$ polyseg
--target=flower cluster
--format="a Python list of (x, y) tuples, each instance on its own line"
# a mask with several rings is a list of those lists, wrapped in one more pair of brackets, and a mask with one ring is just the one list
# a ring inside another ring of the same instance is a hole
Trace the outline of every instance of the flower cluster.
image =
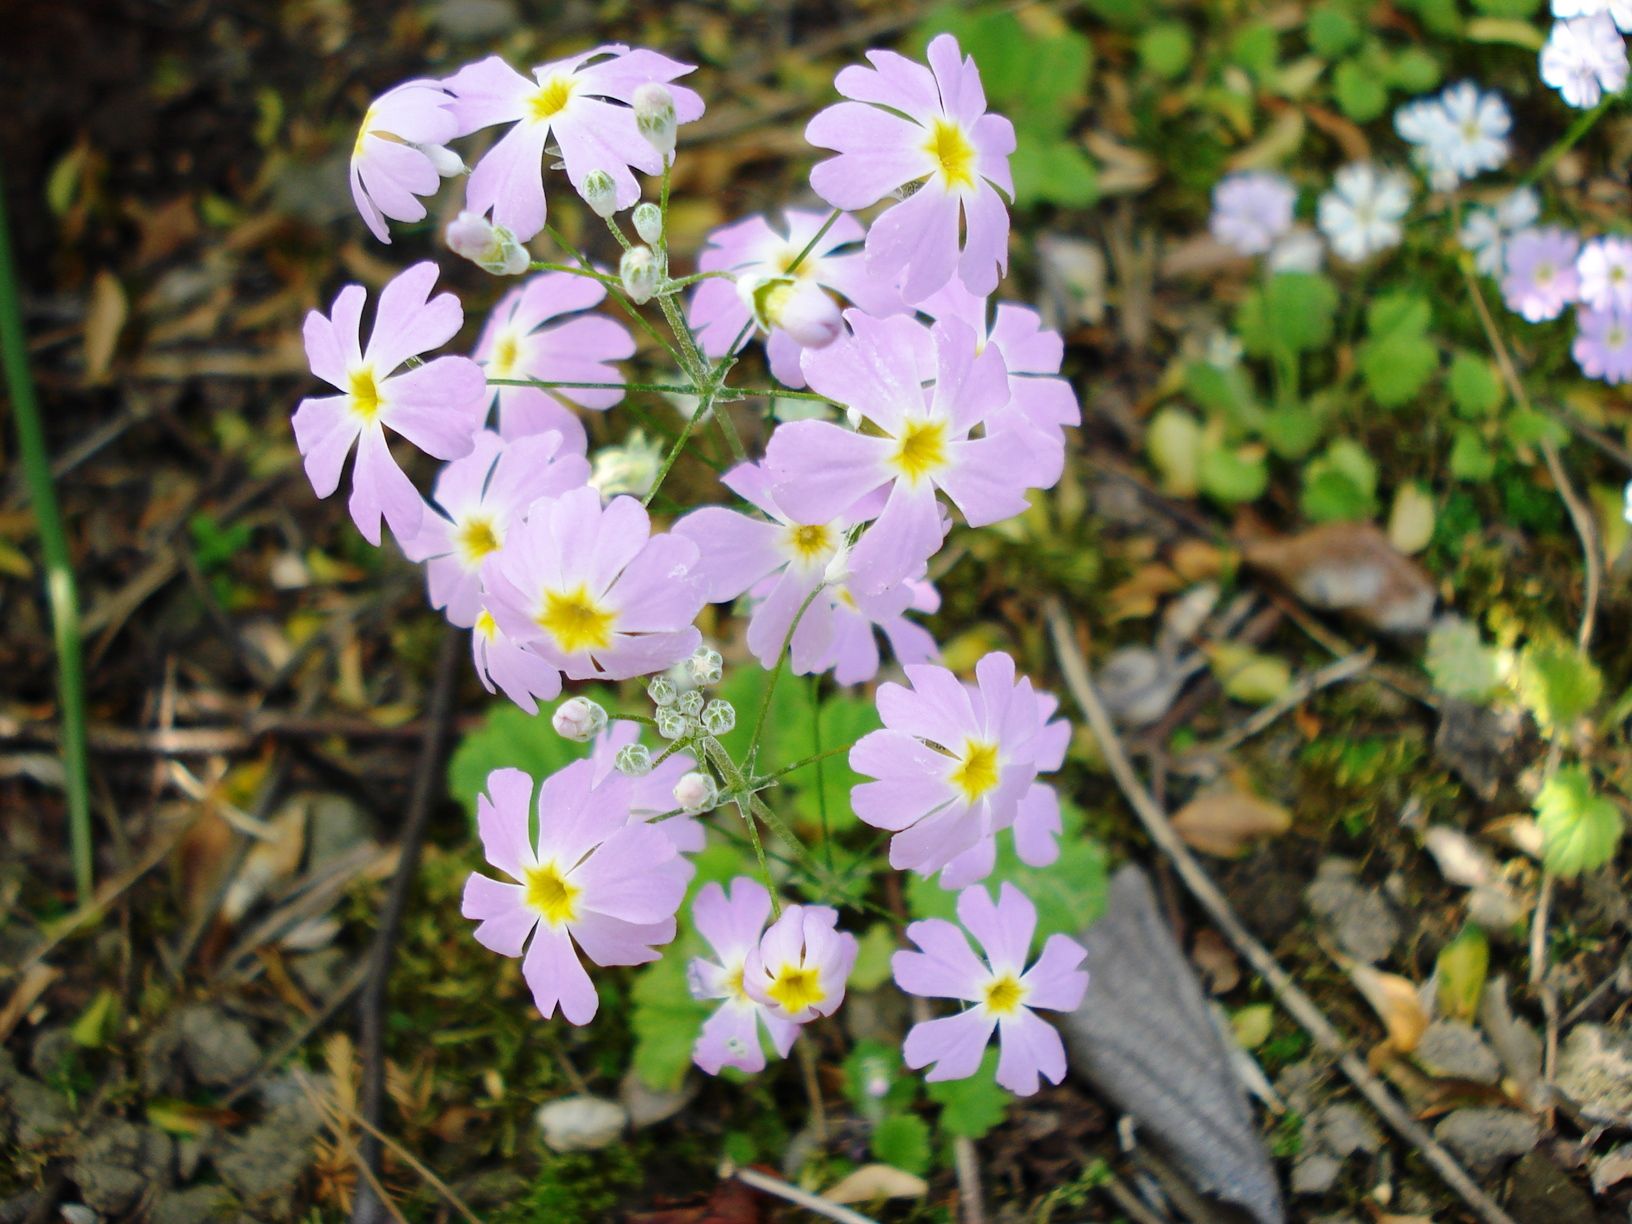
[[(1060, 478), (1079, 405), (1061, 370), (1065, 344), (1030, 308), (991, 299), (1007, 267), (1013, 125), (988, 111), (976, 63), (943, 34), (920, 64), (883, 50), (837, 76), (840, 100), (810, 121), (809, 142), (834, 154), (813, 167), (810, 186), (833, 210), (737, 220), (710, 235), (693, 277), (670, 277), (666, 211), (679, 127), (703, 114), (702, 98), (678, 83), (692, 68), (651, 51), (610, 44), (520, 73), (496, 56), (388, 91), (366, 113), (352, 155), (352, 195), (370, 232), (389, 243), (389, 222), (419, 222), (443, 179), (464, 178), (462, 205), (444, 233), (449, 249), (498, 277), (522, 277), (494, 306), (469, 351), (434, 355), (463, 329), (464, 311), (426, 261), (385, 284), (363, 343), (364, 287), (350, 284), (305, 323), (311, 369), (336, 392), (302, 400), (292, 423), (317, 495), (335, 493), (351, 452), (350, 514), (367, 540), (380, 544), (382, 522), (425, 575), (430, 604), (470, 635), (479, 678), (529, 712), (560, 697), (549, 722), (588, 754), (545, 778), (496, 769), (478, 803), (478, 833), (491, 871), (471, 874), (461, 907), (482, 946), (517, 959), (540, 1013), (584, 1025), (597, 1013), (598, 989), (586, 968), (646, 964), (687, 930), (713, 951), (690, 961), (692, 993), (720, 1003), (695, 1040), (699, 1067), (755, 1071), (842, 1004), (858, 947), (833, 905), (784, 903), (763, 855), (763, 878), (706, 884), (681, 914), (713, 810), (733, 807), (758, 848), (760, 826), (792, 839), (768, 801), (778, 776), (758, 763), (759, 725), (740, 760), (727, 750), (737, 710), (717, 695), (724, 663), (695, 627), (705, 604), (744, 602), (747, 650), (775, 680), (784, 667), (854, 685), (879, 674), (883, 636), (910, 682), (879, 687), (880, 729), (843, 750), (866, 779), (851, 794), (861, 820), (891, 832), (890, 863), (961, 889), (956, 911), (985, 958), (950, 921), (916, 922), (894, 971), (903, 991), (971, 1006), (912, 1029), (904, 1055), (936, 1080), (972, 1074), (994, 1031), (1000, 1034), (999, 1082), (1022, 1094), (1064, 1074), (1061, 1041), (1031, 1010), (1075, 1008), (1086, 985), (1082, 947), (1055, 933), (1030, 968), (1036, 911), (1009, 882), (994, 905), (984, 886), (1005, 829), (1024, 863), (1043, 867), (1058, 856), (1059, 800), (1039, 777), (1062, 766), (1070, 731), (1005, 653), (987, 654), (967, 684), (939, 665), (935, 639), (908, 615), (938, 608), (930, 567), (957, 517), (974, 528), (1011, 518)], [(696, 507), (664, 531), (646, 508), (696, 426), (750, 395), (725, 384), (732, 363), (757, 333), (778, 388), (752, 394), (782, 406), (761, 457), (737, 455), (719, 482), (738, 504)], [(631, 314), (650, 301), (661, 308), (697, 407), (664, 457), (635, 433), (591, 456), (584, 414), (612, 411), (631, 389), (620, 366), (637, 351), (628, 328), (597, 310), (611, 296)], [(564, 242), (572, 264), (534, 261), (557, 169), (624, 251), (615, 274)], [(647, 678), (650, 714), (613, 716), (568, 684)], [(389, 450), (386, 429), (443, 464), (422, 494)], [(1273, 218), (1232, 232), (1253, 246), (1280, 238)], [(473, 169), (450, 146), (495, 128)], [(642, 176), (661, 176), (656, 203), (643, 200)], [(812, 868), (806, 887), (836, 884)], [(641, 743), (642, 722), (664, 745)]]
[(1552, 0), (1552, 12), (1556, 20), (1540, 53), (1539, 68), (1542, 80), (1558, 92), (1567, 105), (1581, 109), (1596, 106), (1605, 95), (1614, 95), (1626, 87), (1630, 62), (1623, 34), (1632, 30), (1632, 5), (1623, 0)]

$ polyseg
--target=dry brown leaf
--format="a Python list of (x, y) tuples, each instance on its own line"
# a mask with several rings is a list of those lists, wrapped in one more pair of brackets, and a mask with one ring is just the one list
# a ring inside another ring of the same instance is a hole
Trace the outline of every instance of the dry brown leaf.
[(1383, 1022), (1388, 1035), (1388, 1047), (1397, 1053), (1408, 1053), (1415, 1049), (1429, 1023), (1429, 1018), (1420, 1001), (1418, 987), (1404, 976), (1382, 972), (1362, 963), (1345, 961), (1345, 966), (1356, 986)]
[(44, 992), (62, 974), (61, 970), (48, 964), (38, 963), (30, 967), (15, 987), (4, 1008), (0, 1010), (0, 1040), (5, 1040)]
[(306, 821), (309, 804), (308, 796), (296, 796), (286, 802), (269, 824), (272, 836), (255, 844), (228, 888), (222, 903), (222, 917), (234, 924), (275, 884), (291, 876), (298, 868), (304, 850)]
[(1173, 570), (1159, 562), (1143, 566), (1129, 578), (1111, 590), (1107, 597), (1110, 621), (1142, 618), (1154, 614), (1161, 597), (1172, 594), (1183, 586), (1183, 582)]
[(121, 334), (128, 316), (128, 302), (124, 288), (112, 272), (104, 270), (97, 274), (92, 285), (85, 319), (84, 358), (86, 382), (94, 384), (105, 381)]
[(1171, 819), (1172, 827), (1189, 846), (1204, 853), (1221, 857), (1237, 857), (1246, 851), (1254, 840), (1278, 835), (1287, 831), (1291, 823), (1290, 815), (1284, 807), (1238, 789), (1203, 792), (1189, 801)]
[(1211, 993), (1220, 995), (1230, 993), (1241, 981), (1240, 963), (1227, 941), (1217, 932), (1209, 928), (1204, 928), (1197, 933), (1191, 949), (1191, 960)]
[(926, 1196), (928, 1189), (927, 1182), (920, 1177), (886, 1164), (872, 1163), (860, 1167), (827, 1190), (822, 1196), (827, 1201), (842, 1204), (871, 1201), (884, 1198), (914, 1198)]
[(1436, 600), (1436, 590), (1421, 569), (1395, 549), (1383, 532), (1372, 524), (1331, 522), (1291, 536), (1264, 537), (1246, 542), (1242, 549), (1246, 563), (1272, 575), (1305, 603), (1317, 609), (1350, 613), (1378, 630), (1393, 633), (1412, 633), (1427, 630)]
[(1312, 124), (1334, 140), (1348, 160), (1354, 162), (1371, 160), (1371, 151), (1369, 141), (1360, 127), (1348, 119), (1334, 112), (1318, 106), (1305, 104), (1304, 113)]
[(1282, 164), (1297, 150), (1305, 132), (1305, 118), (1299, 110), (1288, 108), (1277, 115), (1258, 139), (1229, 158), (1225, 167), (1232, 171), (1258, 170), (1276, 167)]

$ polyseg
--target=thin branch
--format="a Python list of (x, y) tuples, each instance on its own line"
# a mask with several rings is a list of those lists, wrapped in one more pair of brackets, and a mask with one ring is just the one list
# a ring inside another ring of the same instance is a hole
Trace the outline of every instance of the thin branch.
[(1189, 891), (1239, 953), (1269, 983), (1279, 1003), (1338, 1064), (1350, 1081), (1398, 1135), (1418, 1150), (1439, 1175), (1486, 1224), (1514, 1224), (1513, 1220), (1480, 1188), (1446, 1149), (1433, 1139), (1349, 1045), (1314, 1002), (1240, 922), (1229, 903), (1172, 828), (1167, 817), (1139, 780), (1090, 678), (1086, 663), (1074, 640), (1072, 626), (1057, 599), (1049, 599), (1045, 615), (1067, 687), (1085, 715), (1111, 774), (1158, 849), (1170, 860)]
[(745, 1184), (762, 1192), (782, 1199), (840, 1224), (878, 1224), (871, 1218), (798, 1188), (780, 1179), (753, 1169), (738, 1169), (728, 1165), (722, 1171), (722, 1176), (733, 1177)]

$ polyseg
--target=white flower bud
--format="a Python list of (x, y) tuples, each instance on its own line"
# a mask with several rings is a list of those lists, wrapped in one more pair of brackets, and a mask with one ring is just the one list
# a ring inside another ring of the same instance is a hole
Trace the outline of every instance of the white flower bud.
[(603, 170), (597, 169), (591, 171), (585, 178), (581, 191), (581, 195), (592, 211), (602, 218), (611, 218), (617, 210), (616, 195), (616, 185), (610, 174)]
[(704, 730), (715, 737), (727, 734), (736, 726), (736, 715), (734, 707), (731, 703), (722, 699), (716, 699), (708, 702), (701, 712), (700, 722)]
[(757, 323), (764, 329), (780, 328), (804, 348), (824, 348), (844, 333), (842, 315), (835, 300), (815, 283), (776, 276), (742, 286), (741, 290)]
[(643, 432), (637, 429), (629, 434), (623, 446), (603, 448), (595, 454), (589, 483), (605, 496), (610, 497), (621, 493), (642, 498), (652, 486), (663, 459), (662, 448), (646, 438)]
[(699, 646), (685, 662), (685, 667), (690, 678), (698, 685), (711, 685), (719, 683), (723, 670), (723, 659), (718, 651), (706, 646)]
[(414, 146), (428, 158), (439, 175), (444, 178), (448, 178), (467, 173), (469, 169), (460, 156), (445, 146), (436, 144), (421, 144)]
[(625, 291), (635, 304), (643, 304), (651, 299), (657, 289), (658, 271), (657, 261), (651, 249), (645, 246), (636, 246), (625, 252), (620, 263), (619, 274)]
[(638, 743), (632, 743), (621, 748), (615, 753), (614, 766), (619, 774), (630, 777), (643, 777), (650, 773), (652, 768), (652, 759), (649, 749)]
[(673, 96), (666, 86), (655, 82), (650, 82), (638, 87), (633, 96), (633, 105), (637, 127), (641, 135), (666, 159), (674, 153), (676, 142), (676, 114)]
[(713, 778), (703, 773), (694, 771), (683, 775), (675, 785), (673, 795), (676, 804), (685, 812), (694, 814), (709, 811), (718, 805), (718, 788)]
[(495, 275), (518, 275), (528, 270), (531, 262), (529, 254), (508, 229), (493, 224), (484, 215), (462, 212), (446, 229), (446, 241), (451, 250)]
[(690, 690), (680, 695), (674, 706), (685, 716), (694, 718), (700, 714), (704, 704), (704, 696), (696, 690)]
[(643, 242), (654, 245), (661, 239), (663, 232), (663, 219), (661, 211), (657, 205), (650, 202), (643, 202), (635, 207), (632, 213), (632, 219), (635, 230)]
[(852, 546), (850, 538), (846, 536), (840, 543), (825, 567), (823, 579), (824, 585), (836, 589), (842, 588), (850, 576), (850, 555)]
[(666, 740), (676, 740), (687, 734), (693, 722), (674, 706), (660, 707), (656, 713), (656, 724), (659, 735)]
[(660, 674), (653, 677), (647, 688), (648, 696), (657, 707), (665, 707), (673, 704), (678, 696), (678, 690), (674, 682), (665, 675)]
[(588, 742), (606, 727), (608, 719), (605, 709), (595, 702), (579, 696), (566, 700), (557, 708), (552, 717), (552, 724), (556, 732), (564, 738), (577, 742)]

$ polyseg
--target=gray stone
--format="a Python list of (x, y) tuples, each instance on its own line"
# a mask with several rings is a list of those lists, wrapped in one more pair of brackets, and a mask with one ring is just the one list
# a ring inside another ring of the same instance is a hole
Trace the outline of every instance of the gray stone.
[(45, 1147), (69, 1130), (73, 1121), (73, 1114), (66, 1099), (44, 1084), (25, 1075), (0, 1073), (0, 1134), (9, 1133), (20, 1147), (30, 1149)]
[(239, 1082), (255, 1070), (261, 1060), (261, 1051), (246, 1024), (211, 1005), (194, 1005), (183, 1010), (178, 1021), (183, 1044), (183, 1053), (188, 1070), (199, 1084), (209, 1087), (225, 1087)]
[(1324, 1194), (1333, 1187), (1341, 1173), (1343, 1162), (1327, 1152), (1315, 1150), (1302, 1152), (1294, 1163), (1290, 1178), (1292, 1194), (1300, 1196)]
[(631, 1129), (639, 1130), (666, 1120), (678, 1114), (697, 1095), (698, 1085), (695, 1077), (688, 1076), (677, 1091), (660, 1091), (648, 1087), (632, 1067), (620, 1081), (619, 1098), (627, 1113)]
[(227, 1217), (231, 1212), (231, 1197), (220, 1186), (204, 1185), (177, 1191), (173, 1190), (162, 1192), (153, 1203), (148, 1216), (149, 1224), (190, 1224)]
[(1376, 889), (1359, 881), (1353, 864), (1341, 859), (1328, 859), (1319, 866), (1315, 880), (1305, 890), (1306, 905), (1329, 927), (1344, 950), (1359, 960), (1373, 964), (1386, 958), (1401, 937), (1402, 929), (1394, 910)]
[(598, 1150), (616, 1142), (630, 1121), (624, 1106), (618, 1102), (590, 1095), (575, 1095), (548, 1102), (536, 1111), (536, 1123), (547, 1146), (558, 1152)]
[(1355, 1105), (1343, 1102), (1326, 1105), (1310, 1118), (1311, 1126), (1322, 1147), (1339, 1158), (1346, 1158), (1358, 1152), (1375, 1155), (1382, 1147), (1382, 1136), (1362, 1109)]
[(305, 1096), (286, 1099), (269, 1110), (262, 1121), (233, 1139), (213, 1159), (222, 1181), (251, 1213), (282, 1218), (291, 1214), (294, 1192), (310, 1164), (322, 1121), (315, 1106)]
[(43, 1028), (33, 1041), (30, 1052), (30, 1067), (35, 1076), (49, 1081), (78, 1048), (67, 1025), (60, 1025)]
[(335, 858), (372, 839), (369, 817), (362, 807), (348, 796), (332, 793), (319, 793), (310, 798), (308, 819), (309, 859), (313, 867)]
[(1540, 1138), (1540, 1128), (1535, 1120), (1517, 1111), (1497, 1108), (1471, 1108), (1456, 1111), (1446, 1116), (1435, 1128), (1434, 1136), (1473, 1169), (1487, 1172), (1512, 1159), (1533, 1149)]
[(1590, 1117), (1597, 1121), (1616, 1122), (1632, 1114), (1632, 1040), (1623, 1032), (1600, 1025), (1582, 1023), (1571, 1030), (1560, 1052), (1555, 1080), (1557, 1087), (1569, 1097)]
[(27, 1190), (0, 1200), (0, 1224), (21, 1224), (38, 1217), (40, 1213), (49, 1209), (44, 1193), (36, 1190)]
[(146, 1191), (167, 1184), (171, 1178), (172, 1148), (170, 1138), (159, 1130), (123, 1121), (112, 1121), (95, 1130), (79, 1148), (69, 1172), (85, 1204), (103, 1214), (117, 1215), (131, 1210)]
[(1485, 1084), (1495, 1084), (1501, 1076), (1500, 1061), (1478, 1032), (1469, 1024), (1457, 1021), (1438, 1020), (1428, 1026), (1412, 1055), (1425, 1070), (1436, 1077), (1460, 1079)]
[(1521, 1157), (1514, 1168), (1505, 1207), (1518, 1224), (1595, 1224), (1596, 1216), (1591, 1199), (1587, 1192), (1539, 1151), (1531, 1151)]

